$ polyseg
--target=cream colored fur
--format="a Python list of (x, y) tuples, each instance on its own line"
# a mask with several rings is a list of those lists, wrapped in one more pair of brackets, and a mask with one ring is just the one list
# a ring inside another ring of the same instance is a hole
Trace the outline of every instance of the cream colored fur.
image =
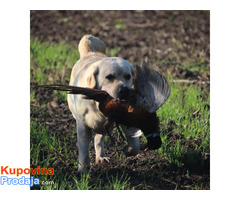
[[(78, 48), (80, 54), (80, 58), (73, 67), (70, 80), (70, 85), (84, 87), (95, 88), (105, 90), (114, 98), (118, 98), (119, 90), (124, 86), (131, 88), (132, 84), (133, 68), (129, 62), (119, 57), (108, 57), (105, 55), (106, 49), (105, 43), (96, 37), (90, 35), (86, 35), (80, 40)], [(77, 129), (77, 138), (79, 166), (79, 171), (83, 171), (90, 167), (89, 150), (89, 144), (94, 133), (94, 144), (96, 155), (96, 163), (101, 163), (105, 161), (109, 162), (109, 159), (106, 155), (104, 149), (104, 137), (105, 133), (104, 124), (107, 121), (103, 114), (99, 111), (97, 101), (83, 99), (81, 95), (74, 95), (68, 94), (68, 101), (69, 107), (76, 121)], [(127, 135), (128, 146), (124, 149), (125, 155), (136, 155), (139, 151), (139, 143), (138, 139)], [(115, 76), (115, 80), (109, 81), (106, 77), (110, 74)], [(126, 75), (131, 75), (131, 79), (126, 80)]]

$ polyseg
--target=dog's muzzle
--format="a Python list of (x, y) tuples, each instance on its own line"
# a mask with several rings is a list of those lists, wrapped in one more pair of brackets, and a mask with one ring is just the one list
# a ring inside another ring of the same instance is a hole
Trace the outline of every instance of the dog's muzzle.
[(119, 89), (118, 95), (119, 93), (119, 99), (121, 100), (125, 100), (129, 102), (130, 104), (130, 105), (134, 106), (136, 104), (137, 100), (136, 95), (134, 89), (130, 88), (126, 86), (121, 86)]

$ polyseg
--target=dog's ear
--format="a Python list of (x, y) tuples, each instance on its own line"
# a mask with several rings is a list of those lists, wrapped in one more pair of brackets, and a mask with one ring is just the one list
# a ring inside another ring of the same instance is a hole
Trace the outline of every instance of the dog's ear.
[(92, 88), (96, 88), (97, 86), (96, 75), (97, 77), (98, 71), (98, 67), (94, 67), (96, 68), (90, 72), (87, 76), (86, 79), (86, 83), (87, 87)]

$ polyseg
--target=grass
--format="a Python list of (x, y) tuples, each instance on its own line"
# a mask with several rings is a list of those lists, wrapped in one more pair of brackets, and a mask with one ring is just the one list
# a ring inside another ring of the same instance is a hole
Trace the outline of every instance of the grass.
[(123, 21), (119, 19), (115, 19), (114, 22), (115, 26), (114, 24), (115, 29), (120, 30), (125, 30), (126, 29), (126, 25)]
[(106, 52), (107, 54), (108, 55), (112, 57), (118, 56), (116, 55), (120, 52), (121, 48), (120, 47), (116, 47), (111, 49), (107, 48)]
[(31, 74), (31, 80), (33, 80), (37, 83), (41, 84), (61, 82), (59, 83), (65, 83), (69, 82), (69, 75), (74, 64), (79, 58), (79, 54), (73, 46), (64, 43), (63, 41), (58, 44), (51, 44), (50, 46), (48, 42), (41, 42), (36, 39), (31, 39), (30, 44), (30, 54), (31, 62), (30, 66)]
[(188, 71), (202, 74), (209, 73), (210, 67), (210, 66), (205, 63), (201, 61), (199, 61), (194, 63), (190, 63), (186, 61), (185, 61), (181, 63), (177, 63), (172, 61), (166, 60), (160, 60), (162, 61), (158, 61), (158, 65), (164, 65), (169, 66), (167, 65), (172, 65), (178, 68), (183, 69)]
[[(175, 83), (171, 83), (171, 77), (168, 77), (171, 87), (171, 93), (169, 98), (165, 104), (157, 111), (160, 121), (162, 145), (156, 152), (167, 159), (169, 163), (172, 163), (179, 167), (186, 164), (195, 166), (199, 164), (196, 160), (196, 154), (201, 160), (210, 150), (210, 96), (208, 90), (204, 90), (196, 85), (191, 85)], [(46, 190), (57, 189), (78, 189), (82, 190), (97, 189), (109, 189), (113, 190), (130, 189), (136, 189), (136, 186), (131, 185), (131, 179), (123, 169), (121, 173), (114, 176), (106, 174), (104, 182), (100, 174), (96, 182), (92, 182), (92, 178), (91, 173), (86, 173), (81, 176), (76, 173), (77, 169), (77, 153), (74, 141), (70, 146), (68, 141), (73, 141), (76, 136), (75, 131), (70, 128), (64, 139), (57, 137), (55, 132), (49, 129), (47, 124), (43, 122), (39, 122), (36, 118), (32, 117), (30, 127), (31, 141), (31, 166), (34, 168), (38, 166), (42, 168), (55, 168), (55, 175), (35, 175), (42, 181), (53, 181), (55, 184), (47, 184), (33, 187), (33, 189), (42, 189)], [(31, 81), (40, 84), (60, 83), (64, 84), (68, 83), (72, 67), (79, 58), (78, 50), (72, 46), (61, 42), (58, 44), (50, 44), (46, 42), (41, 42), (36, 39), (31, 39)], [(210, 68), (206, 67), (202, 71), (202, 63), (183, 63), (182, 67), (201, 73), (205, 73)], [(48, 103), (40, 104), (36, 98), (35, 90), (31, 90), (30, 97), (31, 103), (40, 107), (46, 107)], [(66, 101), (66, 93), (62, 92), (54, 92), (54, 95), (62, 101)], [(116, 56), (120, 48), (107, 52), (112, 56)], [(123, 154), (116, 153), (116, 157), (121, 163), (124, 158)], [(199, 189), (197, 182), (193, 189)], [(158, 176), (163, 176), (161, 170)], [(142, 140), (147, 141), (143, 136)], [(145, 185), (144, 180), (142, 185)]]
[[(103, 185), (100, 178), (98, 183), (92, 184), (89, 183), (90, 177), (90, 173), (83, 173), (81, 177), (76, 173), (77, 169), (77, 152), (72, 150), (68, 148), (67, 143), (61, 141), (53, 134), (49, 134), (49, 130), (45, 124), (37, 122), (32, 119), (31, 120), (30, 130), (31, 134), (31, 167), (36, 169), (38, 165), (42, 168), (53, 168), (55, 171), (54, 175), (34, 175), (35, 178), (39, 178), (41, 183), (47, 182), (51, 181), (51, 184), (43, 184), (39, 186), (34, 186), (33, 189), (48, 190), (67, 190), (65, 189), (74, 190), (104, 189), (117, 190), (126, 189), (130, 189), (129, 179), (127, 175), (117, 176), (115, 177), (111, 176), (107, 177), (108, 181), (108, 185)], [(71, 163), (72, 172), (66, 172), (64, 168), (58, 167), (68, 164), (66, 163)]]
[[(210, 112), (209, 108), (210, 102), (210, 97), (208, 93), (207, 97), (203, 92), (198, 86), (192, 85), (183, 85), (172, 83), (171, 86), (171, 94), (169, 98), (165, 104), (159, 109), (157, 113), (160, 119), (162, 132), (161, 136), (163, 141), (163, 146), (157, 151), (161, 154), (165, 154), (169, 161), (181, 166), (183, 157), (189, 149), (189, 142), (197, 141), (192, 148), (202, 153), (202, 157), (205, 153), (209, 153), (210, 139)], [(172, 133), (177, 133), (179, 138), (180, 139), (175, 139), (174, 144), (170, 144), (167, 138)]]

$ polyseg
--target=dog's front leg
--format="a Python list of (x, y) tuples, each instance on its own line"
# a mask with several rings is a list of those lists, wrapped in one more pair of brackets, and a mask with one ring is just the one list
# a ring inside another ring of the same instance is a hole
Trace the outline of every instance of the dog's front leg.
[(85, 171), (90, 168), (89, 150), (89, 144), (91, 140), (91, 135), (92, 137), (91, 129), (85, 126), (82, 119), (77, 119), (77, 137), (78, 155), (78, 171), (80, 172)]
[(94, 138), (94, 144), (96, 155), (96, 162), (97, 164), (101, 163), (105, 161), (109, 162), (109, 157), (106, 157), (106, 155), (104, 149), (104, 135), (100, 134), (96, 134)]

